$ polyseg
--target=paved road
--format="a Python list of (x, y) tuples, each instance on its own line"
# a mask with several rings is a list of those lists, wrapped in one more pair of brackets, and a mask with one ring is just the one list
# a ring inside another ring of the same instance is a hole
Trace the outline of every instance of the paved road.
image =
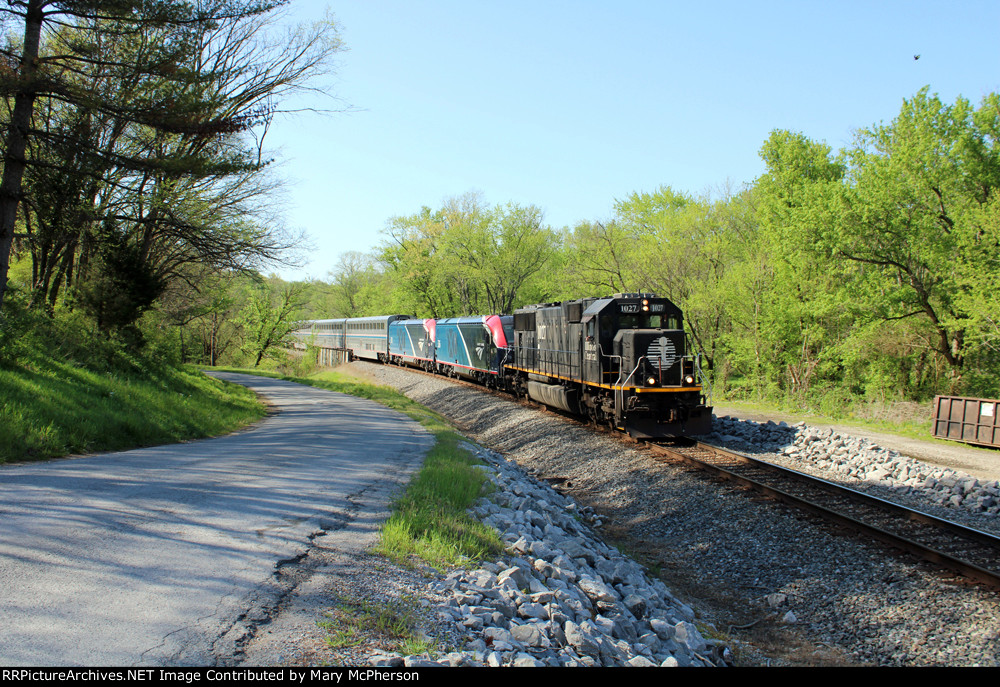
[(279, 412), (250, 429), (225, 437), (189, 443), (0, 468), (0, 665), (209, 665), (229, 663), (234, 651), (265, 621), (288, 590), (309, 575), (309, 552), (319, 545), (357, 551), (372, 541), (378, 522), (385, 517), (389, 496), (420, 462), (432, 443), (430, 435), (408, 418), (369, 401), (276, 380), (220, 372), (220, 377), (243, 383), (267, 397)]

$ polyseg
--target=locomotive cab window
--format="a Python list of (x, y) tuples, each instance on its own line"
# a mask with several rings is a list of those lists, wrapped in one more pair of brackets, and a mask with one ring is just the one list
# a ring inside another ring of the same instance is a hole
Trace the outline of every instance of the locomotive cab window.
[(601, 340), (604, 340), (612, 338), (614, 330), (614, 324), (610, 317), (601, 317), (599, 319)]
[(634, 328), (643, 329), (680, 329), (680, 324), (677, 317), (673, 316), (668, 316), (648, 314), (623, 314), (619, 316), (619, 327), (626, 329)]

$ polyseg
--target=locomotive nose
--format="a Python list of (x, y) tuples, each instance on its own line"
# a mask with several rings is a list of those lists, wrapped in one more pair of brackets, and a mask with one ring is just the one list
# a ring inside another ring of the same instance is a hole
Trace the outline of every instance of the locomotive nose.
[(621, 330), (616, 338), (623, 364), (630, 370), (635, 370), (638, 379), (647, 386), (662, 385), (676, 385), (680, 383), (681, 371), (680, 361), (684, 351), (683, 332), (653, 330)]
[(645, 355), (647, 360), (651, 366), (661, 373), (667, 371), (676, 364), (678, 357), (678, 352), (674, 341), (665, 335), (662, 335), (651, 339), (645, 347), (646, 351)]

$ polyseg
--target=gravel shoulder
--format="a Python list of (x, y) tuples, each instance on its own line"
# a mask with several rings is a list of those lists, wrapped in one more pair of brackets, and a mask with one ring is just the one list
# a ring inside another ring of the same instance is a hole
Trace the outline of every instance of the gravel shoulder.
[(1000, 450), (932, 439), (922, 440), (883, 432), (879, 432), (852, 425), (816, 422), (807, 417), (783, 413), (749, 411), (724, 405), (715, 407), (714, 413), (717, 417), (728, 416), (760, 422), (783, 421), (792, 424), (804, 421), (814, 428), (831, 429), (836, 432), (870, 440), (886, 448), (895, 450), (902, 454), (930, 464), (962, 471), (981, 479), (1000, 480)]
[[(593, 433), (560, 416), (534, 410), (480, 391), (399, 369), (354, 363), (340, 369), (394, 388), (449, 417), (460, 431), (599, 515), (603, 538), (643, 564), (696, 613), (695, 623), (706, 637), (719, 637), (733, 649), (736, 665), (755, 666), (1000, 666), (1000, 599), (996, 594), (944, 575), (920, 562), (888, 557), (883, 550), (847, 536), (799, 512), (715, 482), (697, 471), (656, 463), (649, 454), (610, 436)], [(394, 568), (373, 557), (359, 557), (311, 580), (309, 591), (289, 598), (287, 610), (248, 647), (247, 659), (259, 665), (358, 664), (368, 653), (387, 648), (374, 636), (352, 649), (331, 650), (315, 625), (353, 593), (371, 593), (380, 598), (418, 598), (427, 615), (427, 632), (442, 631), (455, 646), (471, 638), (440, 627), (426, 577)]]

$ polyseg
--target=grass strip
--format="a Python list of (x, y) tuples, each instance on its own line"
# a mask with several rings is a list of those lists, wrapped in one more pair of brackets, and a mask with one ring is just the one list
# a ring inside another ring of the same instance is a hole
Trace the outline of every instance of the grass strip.
[(327, 632), (326, 643), (332, 650), (358, 646), (375, 639), (390, 643), (394, 649), (406, 655), (426, 653), (436, 653), (437, 646), (434, 640), (422, 635), (418, 629), (420, 621), (419, 605), (416, 599), (408, 595), (400, 599), (378, 602), (351, 598), (340, 603), (331, 611), (325, 614), (327, 619), (316, 623)]
[(142, 374), (96, 371), (50, 358), (38, 358), (16, 369), (0, 367), (0, 463), (51, 458), (76, 453), (120, 450), (224, 434), (264, 417), (266, 410), (249, 389), (210, 378), (195, 369), (179, 369), (165, 366), (146, 370)]
[(405, 414), (419, 422), (435, 436), (435, 442), (423, 464), (402, 495), (394, 501), (391, 516), (381, 528), (380, 541), (375, 550), (400, 564), (407, 565), (415, 558), (439, 570), (487, 557), (502, 550), (503, 544), (497, 532), (474, 519), (465, 511), (492, 486), (477, 460), (463, 445), (465, 439), (453, 431), (443, 416), (413, 401), (394, 389), (364, 382), (335, 371), (325, 371), (306, 377), (294, 377), (268, 372), (232, 369), (232, 371), (274, 377), (369, 399)]

